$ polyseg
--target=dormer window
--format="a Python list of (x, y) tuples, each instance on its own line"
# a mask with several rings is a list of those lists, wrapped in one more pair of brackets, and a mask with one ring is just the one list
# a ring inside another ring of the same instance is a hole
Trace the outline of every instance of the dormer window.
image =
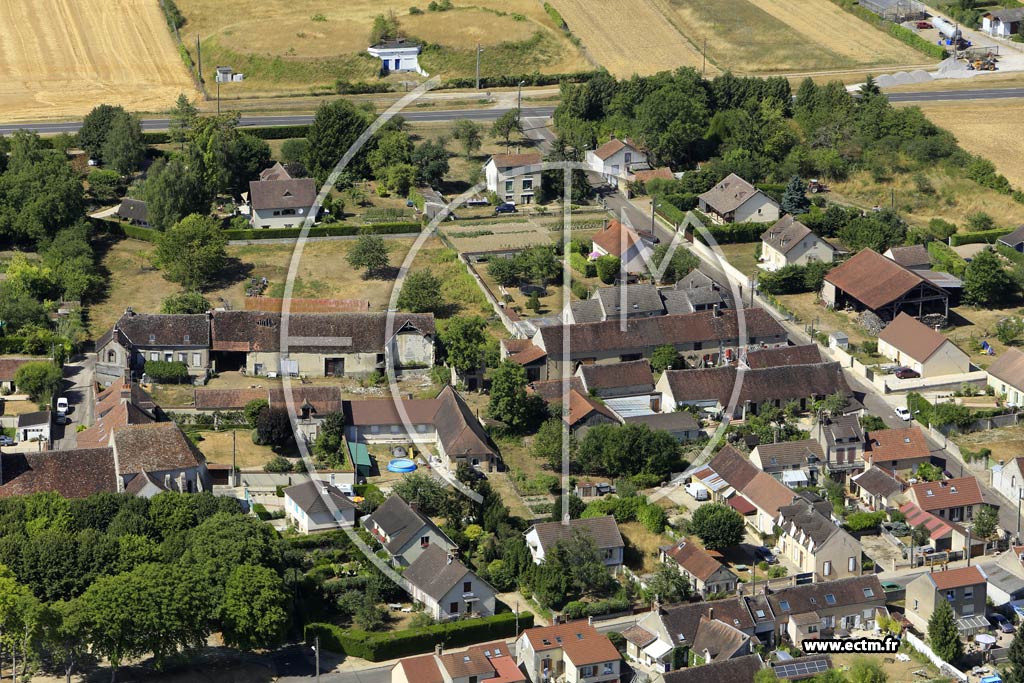
[(156, 342), (156, 335), (154, 334), (150, 334), (148, 338), (150, 344), (152, 344)]
[(185, 344), (189, 344), (190, 342), (190, 335), (187, 334), (183, 336), (183, 343)]

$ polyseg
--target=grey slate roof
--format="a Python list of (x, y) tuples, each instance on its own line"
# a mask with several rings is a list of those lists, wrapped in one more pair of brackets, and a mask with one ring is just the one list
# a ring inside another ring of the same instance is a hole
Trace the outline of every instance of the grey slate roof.
[(434, 418), (435, 427), (444, 449), (445, 454), (450, 458), (462, 456), (473, 456), (483, 458), (494, 458), (497, 453), (482, 425), (461, 396), (452, 386), (446, 385), (437, 396), (439, 406)]
[(116, 322), (114, 327), (129, 344), (142, 347), (169, 347), (173, 346), (190, 347), (204, 347), (210, 344), (210, 323), (206, 314), (145, 314), (128, 311)]
[(732, 173), (717, 184), (710, 190), (698, 196), (707, 205), (720, 214), (725, 214), (733, 211), (742, 205), (759, 191), (752, 185), (734, 173)]
[(49, 424), (51, 417), (50, 411), (38, 411), (19, 415), (17, 421), (17, 426), (20, 428)]
[(823, 459), (822, 449), (819, 443), (810, 439), (795, 441), (789, 441), (774, 443), (761, 444), (755, 449), (763, 470), (769, 471), (773, 468), (780, 468), (789, 469), (792, 465), (805, 466), (814, 458), (819, 461)]
[[(800, 614), (828, 607), (844, 607), (862, 604), (884, 602), (885, 596), (880, 581), (876, 575), (870, 575), (784, 588), (769, 595), (769, 600), (777, 618), (782, 619), (794, 614)], [(825, 595), (832, 595), (835, 599), (835, 605), (830, 605), (826, 599)], [(865, 589), (871, 593), (870, 597), (865, 594)], [(788, 608), (784, 610), (783, 601)]]
[(375, 522), (392, 540), (384, 544), (385, 548), (393, 554), (399, 551), (425, 526), (429, 527), (443, 538), (448, 538), (431, 520), (415, 510), (398, 495), (393, 494), (372, 513), (364, 521), (364, 525), (367, 529), (372, 531)]
[[(387, 313), (343, 313), (309, 314), (290, 314), (289, 333), (292, 337), (338, 340), (336, 348), (323, 343), (289, 344), (289, 351), (295, 353), (305, 352), (322, 353), (334, 352), (347, 353), (382, 353), (386, 343)], [(228, 351), (258, 351), (275, 352), (280, 350), (281, 328), (281, 313), (253, 311), (214, 311), (212, 315), (212, 349)], [(433, 336), (435, 332), (434, 314), (395, 313), (392, 331), (396, 334), (404, 330), (415, 330), (427, 336)]]
[(143, 223), (148, 223), (148, 208), (146, 202), (138, 199), (124, 198), (117, 210), (117, 215), (122, 218), (133, 221)]
[(902, 491), (902, 485), (890, 475), (879, 468), (873, 467), (852, 478), (852, 480), (858, 486), (871, 494), (885, 497)]
[(695, 292), (698, 290), (682, 289), (678, 290), (674, 289), (667, 289), (662, 292), (663, 301), (667, 314), (687, 314), (695, 312), (696, 308), (690, 296), (690, 292)]
[(813, 234), (809, 227), (798, 221), (791, 214), (786, 214), (761, 235), (761, 239), (781, 254), (787, 254), (808, 235)]
[(285, 488), (284, 493), (289, 497), (303, 510), (309, 515), (320, 514), (328, 514), (333, 513), (324, 499), (323, 491), (326, 490), (334, 505), (340, 510), (355, 509), (355, 504), (349, 499), (335, 486), (325, 482), (312, 480)]
[[(624, 286), (599, 288), (595, 293), (596, 298), (600, 300), (606, 319), (616, 318), (624, 312), (628, 314), (664, 313), (665, 308), (658, 290), (654, 285), (646, 284), (637, 284)], [(626, 307), (625, 312), (620, 306), (625, 298)]]
[(819, 348), (815, 343), (806, 345), (790, 346), (747, 351), (746, 362), (749, 367), (753, 369), (782, 366), (813, 364), (822, 363), (822, 356)]
[(781, 526), (787, 534), (797, 537), (802, 533), (813, 542), (816, 547), (820, 547), (835, 535), (841, 532), (838, 526), (829, 519), (816, 510), (812, 504), (806, 501), (800, 501), (793, 504), (780, 508)]
[[(998, 239), (997, 241), (1015, 249), (1017, 245), (1024, 244), (1024, 225), (1021, 225), (1012, 232)], [(1019, 8), (1023, 11), (1024, 11), (1024, 8)]]
[(926, 247), (922, 245), (911, 245), (909, 246), (893, 247), (889, 250), (890, 254), (889, 258), (899, 264), (907, 268), (924, 267), (930, 266), (931, 262), (929, 254)]
[(309, 209), (314, 203), (316, 196), (316, 187), (315, 180), (311, 178), (290, 178), (277, 180), (255, 181), (249, 182), (250, 194), (250, 203), (255, 210), (279, 209)]
[(435, 545), (431, 545), (406, 569), (403, 575), (411, 584), (421, 589), (428, 595), (436, 600), (443, 598), (453, 587), (463, 580), (466, 575), (473, 573), (461, 562), (452, 556), (444, 549)]
[(683, 411), (632, 416), (625, 418), (626, 423), (634, 423), (645, 424), (652, 430), (681, 431), (694, 431), (700, 428), (696, 420), (689, 412)]
[(758, 654), (753, 654), (737, 658), (725, 660), (694, 667), (688, 667), (665, 673), (663, 677), (664, 683), (736, 683), (742, 681), (752, 681), (757, 672), (763, 668), (763, 662)]
[(613, 516), (570, 520), (568, 525), (558, 522), (546, 522), (533, 525), (536, 531), (542, 547), (546, 551), (554, 547), (559, 541), (568, 540), (575, 530), (580, 530), (590, 535), (594, 540), (596, 546), (599, 550), (620, 547), (624, 545), (623, 540)]
[(695, 654), (701, 654), (707, 650), (713, 662), (729, 660), (751, 637), (744, 633), (735, 626), (724, 622), (718, 619), (710, 619), (706, 617), (701, 617), (693, 643), (692, 649)]
[(996, 9), (989, 12), (991, 16), (1005, 23), (1012, 23), (1024, 20), (1024, 8), (1010, 8), (1006, 9)]
[(604, 365), (581, 365), (579, 371), (587, 391), (593, 392), (598, 395), (610, 395), (615, 393), (615, 389), (631, 387), (642, 387), (641, 391), (653, 391), (655, 381), (648, 360), (637, 360)]
[(860, 424), (859, 417), (854, 413), (849, 415), (826, 417), (821, 425), (827, 443), (835, 446), (837, 442), (850, 443), (865, 441), (865, 434)]
[(572, 315), (572, 320), (576, 323), (601, 322), (604, 318), (604, 312), (599, 299), (593, 298), (580, 301), (571, 302), (570, 307)]
[(675, 285), (675, 289), (679, 290), (684, 289), (690, 289), (700, 287), (713, 286), (716, 282), (708, 275), (698, 268), (693, 270), (681, 279)]

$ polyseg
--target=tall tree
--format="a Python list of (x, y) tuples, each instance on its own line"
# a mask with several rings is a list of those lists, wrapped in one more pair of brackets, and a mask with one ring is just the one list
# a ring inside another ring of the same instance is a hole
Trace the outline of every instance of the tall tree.
[(404, 280), (397, 302), (398, 308), (415, 313), (439, 313), (444, 309), (445, 303), (441, 292), (442, 282), (431, 270), (426, 269), (409, 273)]
[(517, 108), (508, 111), (492, 123), (491, 135), (498, 139), (503, 140), (507, 151), (510, 145), (512, 135), (515, 134), (523, 135), (523, 129), (520, 116), (520, 110)]
[(995, 535), (998, 523), (998, 512), (993, 506), (987, 505), (982, 505), (974, 515), (972, 526), (972, 531), (977, 538), (984, 541), (992, 539)]
[[(322, 104), (318, 109), (307, 135), (309, 145), (306, 166), (310, 174), (322, 185), (326, 181), (330, 173), (363, 132), (368, 124), (367, 116), (348, 100), (341, 99)], [(348, 164), (355, 172), (361, 167), (358, 159), (354, 159)]]
[(180, 149), (184, 150), (184, 144), (188, 137), (189, 132), (198, 117), (198, 110), (184, 93), (180, 93), (174, 105), (169, 112), (169, 136), (171, 141), (179, 145)]
[(444, 484), (433, 476), (422, 472), (415, 472), (404, 477), (393, 488), (393, 493), (399, 496), (408, 503), (416, 503), (421, 511), (428, 516), (436, 516), (441, 514), (448, 492)]
[(452, 132), (452, 138), (459, 142), (463, 149), (466, 158), (471, 159), (473, 155), (480, 147), (482, 143), (482, 137), (479, 125), (468, 119), (459, 119), (456, 123)]
[(671, 344), (666, 344), (656, 348), (652, 353), (650, 363), (653, 370), (658, 373), (664, 372), (666, 370), (680, 367), (681, 359), (675, 347)]
[(176, 157), (165, 163), (158, 159), (149, 169), (141, 194), (146, 203), (150, 225), (159, 230), (166, 230), (190, 214), (207, 214), (214, 197), (195, 167), (188, 165), (180, 158)]
[(62, 375), (61, 368), (49, 361), (35, 361), (21, 365), (16, 372), (14, 377), (15, 385), (22, 391), (28, 394), (31, 399), (40, 403), (48, 403), (54, 394), (58, 392), (62, 383)]
[(111, 120), (108, 132), (102, 150), (104, 161), (112, 166), (121, 176), (127, 176), (139, 168), (144, 157), (146, 146), (143, 140), (140, 119), (136, 116), (122, 111), (115, 114)]
[(487, 341), (485, 330), (487, 326), (486, 321), (479, 316), (461, 316), (449, 319), (442, 327), (439, 335), (441, 343), (445, 351), (448, 365), (460, 373), (465, 373), (475, 371), (480, 367), (484, 357), (484, 347)]
[(346, 260), (352, 268), (364, 270), (364, 279), (382, 275), (389, 264), (388, 245), (380, 235), (366, 233), (359, 236), (346, 256)]
[(194, 214), (183, 219), (177, 224), (159, 237), (155, 253), (155, 261), (166, 279), (181, 284), (190, 290), (198, 290), (212, 282), (222, 269), (226, 261), (226, 238), (214, 220), (209, 217)]
[(188, 292), (180, 292), (170, 295), (164, 299), (161, 305), (161, 313), (168, 314), (197, 314), (204, 313), (210, 309), (210, 304), (199, 292), (192, 291)]
[(963, 297), (965, 302), (979, 306), (987, 306), (996, 305), (1004, 301), (1014, 293), (1013, 280), (994, 251), (989, 248), (977, 254), (968, 264), (965, 271)]
[(888, 675), (876, 659), (870, 659), (866, 657), (860, 657), (854, 660), (847, 675), (849, 683), (886, 683), (888, 680)]
[[(699, 266), (699, 260), (689, 249), (679, 246), (672, 255), (660, 278), (661, 284), (669, 284), (677, 282)], [(667, 257), (670, 244), (664, 242), (659, 244), (654, 248), (652, 256), (652, 264), (655, 269), (660, 268)]]
[(700, 537), (706, 547), (711, 550), (721, 550), (738, 544), (743, 541), (744, 523), (742, 516), (733, 509), (719, 503), (700, 505), (693, 514), (689, 527), (691, 532)]
[(277, 644), (283, 639), (288, 621), (287, 598), (281, 577), (274, 570), (264, 567), (249, 565), (243, 565), (234, 568), (226, 584), (223, 608), (224, 640), (227, 645), (245, 650), (265, 649)]
[(412, 153), (411, 162), (417, 169), (417, 181), (430, 186), (435, 186), (442, 182), (445, 176), (449, 171), (449, 154), (446, 148), (447, 140), (442, 137), (435, 141), (426, 141), (419, 145)]
[[(541, 424), (533, 440), (530, 451), (531, 456), (537, 459), (554, 471), (561, 471), (563, 459), (563, 443), (566, 438), (571, 439), (571, 435), (567, 435), (564, 430), (564, 421), (559, 417), (554, 417)], [(572, 444), (570, 440), (570, 453), (572, 449)], [(561, 517), (560, 512), (557, 517)]]
[(492, 371), (490, 399), (488, 411), (492, 418), (506, 423), (514, 431), (523, 431), (543, 413), (543, 399), (534, 394), (527, 394), (526, 389), (527, 380), (524, 367), (506, 359)]
[(794, 215), (806, 213), (810, 206), (810, 202), (806, 196), (806, 188), (799, 176), (794, 175), (790, 180), (785, 189), (781, 199), (780, 206), (783, 212)]
[(84, 118), (78, 133), (78, 143), (85, 152), (93, 159), (103, 160), (103, 150), (112, 124), (116, 117), (127, 113), (123, 107), (105, 104), (101, 104), (93, 108)]
[(928, 627), (927, 631), (929, 644), (933, 651), (944, 661), (955, 664), (963, 654), (963, 644), (958, 633), (952, 608), (947, 600), (937, 600), (937, 604), (928, 622)]

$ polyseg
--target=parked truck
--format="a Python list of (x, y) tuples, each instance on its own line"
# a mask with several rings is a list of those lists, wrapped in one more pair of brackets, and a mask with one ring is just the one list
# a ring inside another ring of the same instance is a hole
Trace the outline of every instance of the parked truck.
[(952, 41), (958, 41), (962, 36), (960, 29), (955, 25), (947, 20), (937, 17), (931, 19), (932, 26), (944, 37)]

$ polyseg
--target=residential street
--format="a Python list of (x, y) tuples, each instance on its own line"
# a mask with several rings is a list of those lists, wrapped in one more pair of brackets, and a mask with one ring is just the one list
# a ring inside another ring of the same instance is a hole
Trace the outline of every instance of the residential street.
[(69, 404), (68, 423), (64, 425), (54, 425), (53, 450), (66, 450), (75, 448), (78, 425), (90, 426), (93, 422), (93, 417), (95, 398), (93, 389), (95, 358), (95, 354), (85, 354), (64, 365), (65, 389), (62, 395), (67, 398)]

